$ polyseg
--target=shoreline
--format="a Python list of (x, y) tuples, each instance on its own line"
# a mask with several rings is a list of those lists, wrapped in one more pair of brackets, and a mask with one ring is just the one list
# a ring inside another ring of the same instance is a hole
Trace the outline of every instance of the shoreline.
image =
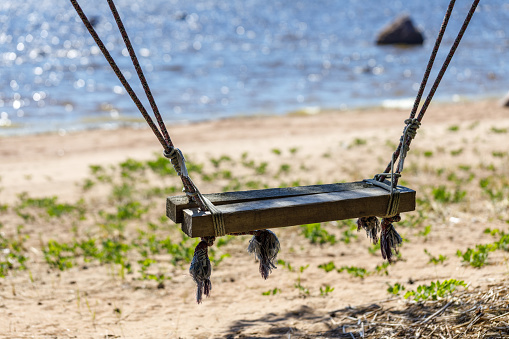
[[(228, 154), (239, 155), (243, 152), (247, 152), (262, 160), (279, 142), (301, 148), (306, 153), (337, 145), (337, 139), (350, 140), (376, 134), (381, 130), (394, 144), (398, 141), (409, 111), (400, 109), (373, 108), (355, 110), (322, 112), (318, 114), (297, 114), (280, 116), (231, 118), (169, 127), (169, 132), (174, 144), (195, 161), (205, 161), (206, 157)], [(115, 164), (128, 158), (145, 159), (162, 152), (162, 148), (150, 129), (148, 127), (139, 129), (123, 128), (112, 130), (99, 129), (67, 133), (49, 133), (33, 135), (4, 137), (0, 137), (0, 174), (3, 199), (12, 200), (16, 194), (23, 190), (48, 191), (68, 197), (72, 196), (74, 183), (86, 177), (92, 164)], [(425, 131), (435, 125), (466, 123), (464, 121), (509, 119), (509, 110), (499, 107), (495, 101), (479, 101), (434, 105), (429, 108), (420, 130)]]
[[(396, 110), (406, 110), (410, 113), (415, 98), (409, 96), (408, 98), (390, 99), (385, 99), (374, 104), (351, 106), (347, 106), (343, 108), (312, 106), (302, 106), (301, 108), (283, 113), (262, 112), (246, 114), (242, 114), (213, 118), (207, 118), (196, 120), (178, 120), (167, 122), (169, 128), (176, 128), (182, 126), (220, 121), (255, 118), (262, 118), (281, 117), (299, 115), (311, 115), (327, 113), (357, 112), (358, 111), (391, 109)], [(97, 124), (90, 124), (85, 117), (83, 121), (77, 123), (80, 127), (65, 128), (65, 126), (55, 127), (51, 130), (25, 130), (21, 127), (14, 125), (6, 127), (0, 125), (0, 138), (22, 136), (51, 134), (56, 133), (77, 133), (98, 130), (141, 129), (148, 128), (147, 123), (140, 114), (137, 116), (126, 116), (119, 119), (97, 118)], [(434, 98), (431, 106), (452, 105), (466, 103), (489, 102), (497, 102), (503, 98), (503, 93), (497, 94), (493, 94), (477, 96), (467, 96), (455, 95), (445, 98)]]

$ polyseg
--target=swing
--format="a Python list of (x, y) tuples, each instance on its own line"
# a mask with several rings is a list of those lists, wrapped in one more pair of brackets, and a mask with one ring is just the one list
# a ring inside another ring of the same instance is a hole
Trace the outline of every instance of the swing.
[[(185, 195), (168, 197), (166, 203), (166, 214), (173, 222), (181, 224), (182, 231), (190, 237), (200, 237), (202, 241), (196, 247), (190, 270), (192, 276), (197, 285), (197, 303), (201, 302), (203, 293), (208, 297), (211, 287), (210, 277), (211, 267), (207, 250), (217, 236), (249, 234), (253, 235), (247, 251), (254, 254), (260, 262), (260, 273), (266, 280), (273, 268), (279, 248), (279, 242), (275, 234), (267, 229), (319, 222), (357, 218), (358, 229), (363, 229), (374, 244), (380, 242), (382, 256), (390, 262), (402, 240), (392, 224), (401, 220), (400, 213), (415, 210), (416, 191), (398, 184), (407, 153), (423, 117), (471, 19), (480, 0), (474, 0), (461, 28), (416, 119), (415, 117), (439, 47), (456, 0), (451, 0), (438, 35), (409, 118), (405, 120), (405, 126), (398, 146), (385, 170), (371, 179), (356, 182), (231, 192), (202, 195), (189, 176), (182, 152), (174, 146), (167, 131), (123, 24), (112, 0), (107, 1), (130, 55), (132, 61), (158, 123), (158, 128), (125, 78), (76, 0), (70, 0), (75, 9), (110, 65), (163, 147), (163, 153), (171, 162), (183, 183)], [(381, 224), (377, 217), (382, 218)]]

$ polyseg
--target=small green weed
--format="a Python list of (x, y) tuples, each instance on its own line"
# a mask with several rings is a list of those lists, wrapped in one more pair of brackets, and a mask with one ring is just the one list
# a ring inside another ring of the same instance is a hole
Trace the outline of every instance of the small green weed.
[(432, 264), (436, 265), (439, 264), (443, 264), (446, 259), (447, 261), (447, 257), (441, 254), (437, 257), (433, 256), (427, 249), (424, 249), (424, 253), (430, 258), (428, 262), (428, 264)]
[(280, 258), (277, 262), (279, 266), (280, 265), (287, 269), (288, 271), (293, 272), (294, 272), (294, 269), (290, 263), (281, 259)]
[(281, 289), (277, 288), (275, 288), (270, 290), (269, 290), (265, 292), (262, 292), (262, 295), (266, 296), (275, 295), (279, 293), (281, 293)]
[(502, 128), (492, 127), (491, 130), (491, 132), (498, 134), (503, 134), (508, 132), (508, 129), (506, 128)]
[(442, 185), (440, 185), (440, 186), (432, 188), (432, 195), (435, 201), (442, 203), (457, 203), (463, 201), (466, 196), (467, 192), (463, 190), (460, 190), (458, 187), (452, 192), (449, 191), (446, 186)]
[(332, 271), (336, 269), (335, 265), (331, 260), (330, 262), (323, 264), (322, 264), (317, 267), (322, 269), (327, 273)]
[(388, 286), (388, 287), (387, 291), (389, 294), (398, 295), (403, 291), (405, 290), (405, 286), (399, 283), (395, 283), (394, 285), (387, 284)]
[(370, 272), (365, 269), (366, 268), (351, 266), (342, 266), (341, 268), (337, 270), (340, 273), (344, 271), (345, 271), (349, 274), (354, 277), (358, 277), (362, 279), (370, 275)]
[(320, 223), (315, 223), (311, 224), (308, 224), (300, 226), (303, 236), (308, 239), (314, 244), (323, 244), (328, 243), (333, 244), (337, 243), (335, 235), (330, 234), (324, 229)]
[(411, 298), (415, 301), (422, 301), (430, 299), (435, 300), (446, 297), (453, 293), (456, 289), (456, 288), (461, 286), (465, 288), (468, 286), (463, 280), (450, 279), (442, 282), (439, 281), (433, 282), (429, 285), (419, 285), (416, 291), (408, 291), (404, 296), (405, 299)]
[(495, 244), (488, 244), (486, 245), (476, 245), (475, 249), (468, 248), (465, 252), (457, 251), (457, 256), (463, 259), (461, 261), (473, 267), (478, 268), (482, 267), (485, 265), (488, 258), (489, 252), (492, 252), (499, 247)]
[(327, 296), (334, 291), (334, 288), (331, 288), (331, 286), (327, 285), (326, 284), (324, 288), (320, 287), (320, 295), (323, 296)]

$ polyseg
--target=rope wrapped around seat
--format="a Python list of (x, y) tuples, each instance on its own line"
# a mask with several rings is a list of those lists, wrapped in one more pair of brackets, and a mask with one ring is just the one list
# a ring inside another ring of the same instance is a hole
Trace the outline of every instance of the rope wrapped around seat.
[(201, 209), (209, 211), (212, 215), (215, 236), (224, 236), (226, 233), (223, 213), (206, 198), (201, 193), (192, 182), (189, 177), (185, 158), (180, 149), (173, 147), (170, 152), (164, 151), (163, 153), (165, 157), (169, 159), (178, 175), (181, 177), (188, 179), (193, 187), (193, 192), (190, 192), (184, 185), (184, 191), (190, 200), (195, 200), (199, 205)]

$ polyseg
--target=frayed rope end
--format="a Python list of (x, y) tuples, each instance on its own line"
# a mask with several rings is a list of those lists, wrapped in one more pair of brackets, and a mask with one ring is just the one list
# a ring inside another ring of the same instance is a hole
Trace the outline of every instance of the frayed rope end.
[(280, 245), (279, 241), (277, 237), (272, 231), (268, 230), (260, 230), (262, 231), (257, 231), (250, 241), (248, 248), (248, 252), (254, 254), (259, 261), (260, 262), (259, 269), (261, 276), (265, 279), (267, 279), (272, 270), (278, 268), (274, 265), (278, 253), (280, 249)]
[(397, 216), (390, 218), (383, 218), (381, 225), (381, 236), (380, 241), (382, 257), (388, 260), (391, 264), (393, 255), (398, 253), (398, 248), (402, 243), (402, 238), (395, 229), (392, 222), (397, 222), (401, 220), (401, 218), (398, 214)]
[(196, 300), (199, 305), (202, 301), (203, 294), (204, 296), (209, 297), (212, 288), (210, 279), (211, 273), (211, 265), (210, 261), (208, 257), (208, 246), (207, 242), (203, 240), (197, 245), (195, 249), (193, 259), (189, 271), (191, 275), (197, 286)]
[(370, 216), (368, 217), (362, 217), (357, 220), (358, 230), (359, 231), (362, 227), (366, 232), (366, 234), (368, 238), (370, 238), (373, 244), (377, 244), (379, 239), (378, 238), (378, 234), (380, 231), (380, 224), (379, 219), (375, 216)]

